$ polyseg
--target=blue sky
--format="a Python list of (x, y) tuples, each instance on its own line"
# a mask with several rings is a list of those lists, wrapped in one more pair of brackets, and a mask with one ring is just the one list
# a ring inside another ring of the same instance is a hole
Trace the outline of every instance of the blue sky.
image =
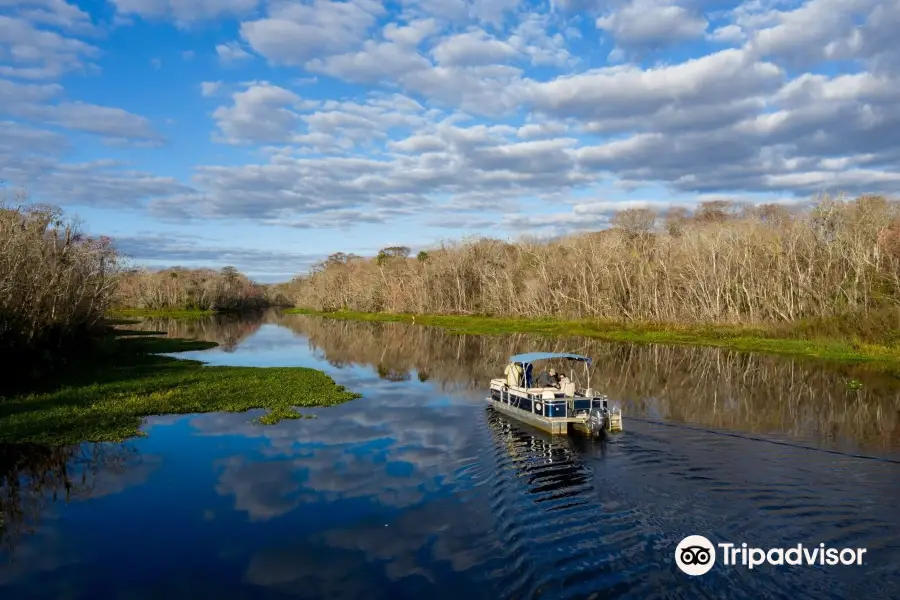
[(0, 173), (8, 198), (25, 189), (30, 200), (55, 204), (84, 220), (89, 231), (111, 235), (134, 262), (150, 266), (235, 266), (261, 281), (284, 281), (333, 251), (373, 254), (386, 245), (408, 245), (415, 250), (475, 235), (514, 239), (522, 234), (548, 236), (607, 227), (614, 210), (638, 206), (692, 206), (704, 200), (727, 198), (742, 202), (806, 202), (818, 193), (894, 193), (900, 178), (900, 50), (893, 39), (900, 28), (900, 0), (813, 0), (806, 2), (695, 0), (398, 0), (117, 0), (67, 3), (63, 0), (0, 0)]

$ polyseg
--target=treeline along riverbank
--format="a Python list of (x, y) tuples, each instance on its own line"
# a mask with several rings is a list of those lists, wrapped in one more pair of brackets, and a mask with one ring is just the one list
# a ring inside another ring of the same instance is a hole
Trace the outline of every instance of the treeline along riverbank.
[(595, 323), (599, 329), (618, 327), (690, 335), (825, 339), (851, 343), (853, 354), (884, 354), (886, 349), (897, 349), (900, 314), (900, 205), (881, 196), (862, 196), (852, 200), (824, 197), (802, 210), (790, 210), (782, 205), (740, 206), (724, 201), (706, 202), (692, 212), (675, 208), (662, 215), (647, 209), (629, 209), (615, 215), (612, 228), (543, 242), (478, 239), (413, 254), (405, 247), (384, 248), (374, 259), (337, 252), (291, 284), (288, 294), (297, 307), (322, 312), (473, 316), (509, 319), (507, 326), (528, 322), (546, 327), (557, 321)]
[(52, 444), (118, 440), (138, 434), (143, 416), (215, 411), (245, 411), (256, 407), (270, 410), (259, 421), (265, 424), (302, 416), (293, 408), (336, 404), (358, 397), (321, 372), (305, 368), (264, 369), (229, 367), (205, 367), (198, 361), (176, 359), (159, 354), (214, 348), (217, 344), (158, 337), (158, 332), (120, 330), (110, 316), (117, 308), (144, 311), (232, 311), (266, 306), (280, 300), (232, 268), (217, 271), (173, 269), (157, 272), (126, 269), (110, 238), (89, 236), (56, 208), (44, 206), (0, 207), (0, 355), (5, 375), (0, 381), (0, 444), (27, 442)]
[(22, 379), (40, 377), (71, 359), (73, 354), (82, 354), (104, 336), (107, 316), (142, 316), (157, 314), (194, 316), (205, 313), (248, 310), (291, 303), (270, 286), (256, 284), (231, 266), (220, 270), (175, 268), (158, 271), (129, 268), (109, 237), (87, 235), (75, 220), (66, 217), (58, 208), (42, 205), (0, 206), (0, 351), (6, 373), (15, 373)]

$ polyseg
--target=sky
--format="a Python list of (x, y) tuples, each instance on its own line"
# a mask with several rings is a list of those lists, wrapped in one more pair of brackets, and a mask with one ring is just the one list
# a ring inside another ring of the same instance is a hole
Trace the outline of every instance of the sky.
[(895, 193), (900, 175), (900, 0), (811, 0), (807, 2), (699, 0), (98, 0), (0, 0), (0, 177), (7, 200), (25, 192), (29, 201), (58, 205), (93, 233), (109, 235), (133, 263), (151, 267), (232, 265), (261, 282), (286, 281), (334, 251), (373, 255), (383, 246), (404, 245), (415, 251), (474, 236), (515, 239), (523, 235), (546, 237), (607, 228), (616, 209), (693, 206), (710, 199), (801, 204), (820, 194)]

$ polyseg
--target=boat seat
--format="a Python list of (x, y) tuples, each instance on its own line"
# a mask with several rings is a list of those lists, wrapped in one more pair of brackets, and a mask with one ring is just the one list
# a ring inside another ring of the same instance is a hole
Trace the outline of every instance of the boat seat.
[(555, 394), (561, 391), (554, 387), (532, 387), (527, 390), (529, 393), (542, 394), (545, 392), (552, 392)]

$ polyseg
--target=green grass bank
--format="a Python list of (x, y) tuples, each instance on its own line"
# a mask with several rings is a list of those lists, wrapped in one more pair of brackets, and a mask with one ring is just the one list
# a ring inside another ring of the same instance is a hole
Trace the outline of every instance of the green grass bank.
[(276, 368), (204, 366), (201, 362), (159, 355), (213, 348), (215, 343), (159, 337), (147, 332), (121, 330), (108, 335), (93, 352), (73, 363), (52, 383), (45, 383), (42, 388), (0, 396), (0, 443), (33, 443), (53, 445), (73, 444), (82, 442), (119, 441), (139, 435), (143, 419), (148, 416), (217, 412), (242, 412), (252, 409), (269, 409), (258, 421), (262, 425), (274, 424), (284, 419), (304, 418), (294, 407), (321, 407), (339, 404), (361, 396), (338, 385), (326, 374), (316, 370), (298, 367)]
[(403, 322), (443, 328), (456, 333), (490, 335), (513, 333), (525, 333), (553, 336), (581, 336), (614, 342), (645, 343), (712, 346), (736, 350), (844, 361), (858, 361), (892, 362), (900, 361), (900, 340), (894, 342), (895, 331), (886, 331), (875, 323), (866, 325), (878, 330), (879, 339), (866, 339), (852, 329), (861, 327), (861, 323), (821, 322), (803, 322), (784, 327), (760, 328), (724, 326), (687, 326), (656, 324), (629, 324), (595, 321), (564, 321), (552, 319), (534, 319), (476, 316), (365, 313), (349, 311), (325, 312), (295, 308), (286, 310), (285, 314), (302, 314), (340, 319), (383, 322)]

